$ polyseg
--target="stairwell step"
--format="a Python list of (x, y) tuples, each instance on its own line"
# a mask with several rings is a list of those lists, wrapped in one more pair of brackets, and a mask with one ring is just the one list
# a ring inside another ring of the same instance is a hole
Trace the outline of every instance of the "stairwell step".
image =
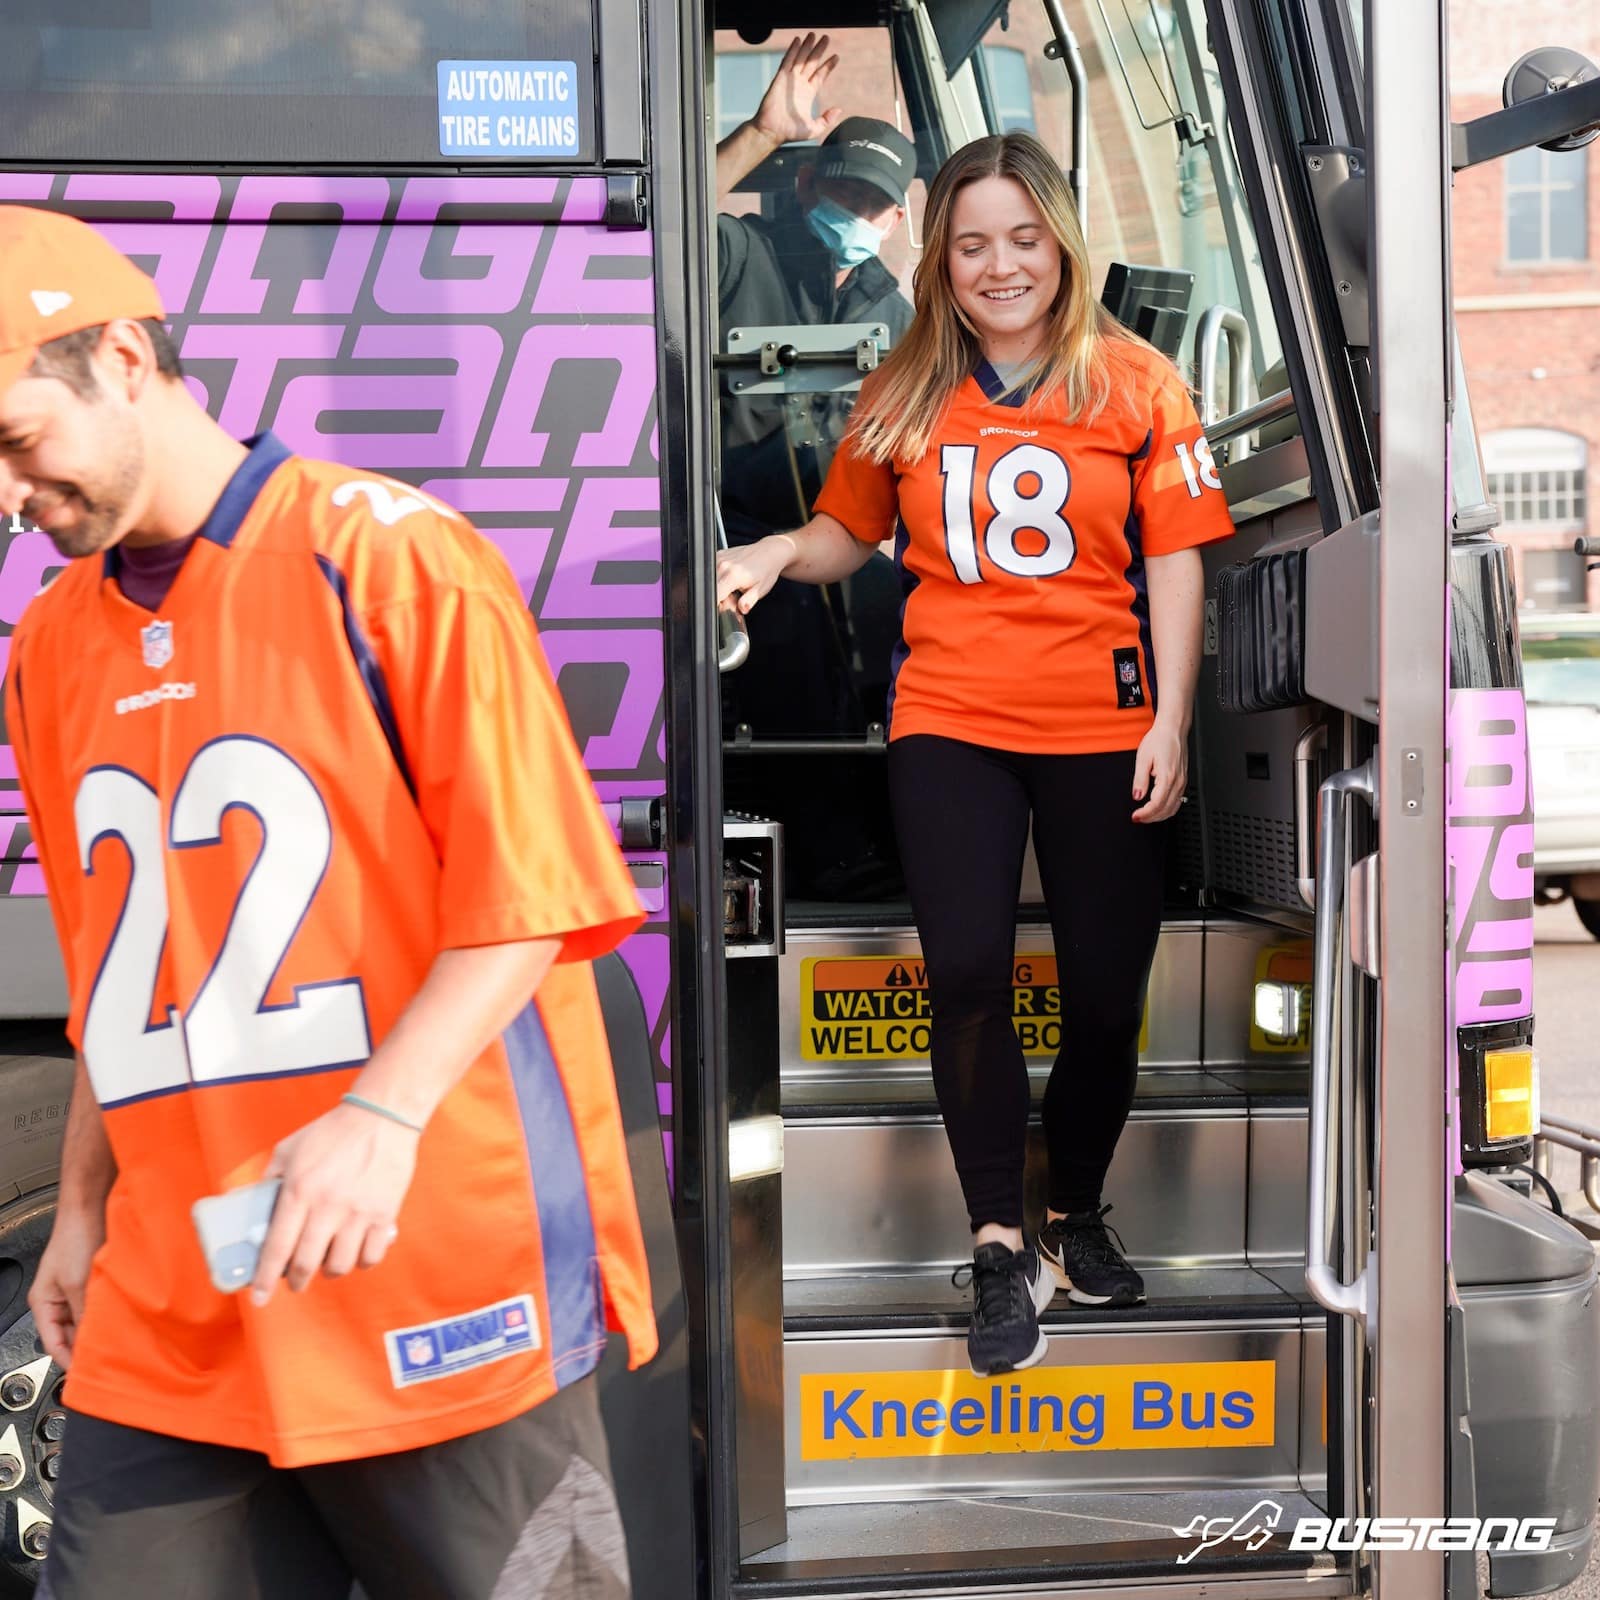
[(786, 1479), (790, 1506), (963, 1495), (1019, 1495), (1092, 1488), (1100, 1491), (1157, 1490), (1182, 1486), (1283, 1488), (1316, 1484), (1325, 1468), (1318, 1444), (1308, 1459), (1302, 1425), (1304, 1319), (1293, 1309), (1280, 1316), (1208, 1325), (1082, 1325), (1050, 1330), (1048, 1354), (1037, 1368), (992, 1378), (974, 1378), (967, 1364), (964, 1333), (939, 1331), (791, 1333), (785, 1341)]

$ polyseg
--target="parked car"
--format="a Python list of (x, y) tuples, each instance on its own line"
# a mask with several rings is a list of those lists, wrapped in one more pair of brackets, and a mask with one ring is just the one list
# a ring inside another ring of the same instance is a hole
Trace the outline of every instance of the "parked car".
[(1535, 811), (1535, 887), (1541, 904), (1571, 896), (1583, 927), (1600, 940), (1600, 613), (1525, 613), (1519, 618)]

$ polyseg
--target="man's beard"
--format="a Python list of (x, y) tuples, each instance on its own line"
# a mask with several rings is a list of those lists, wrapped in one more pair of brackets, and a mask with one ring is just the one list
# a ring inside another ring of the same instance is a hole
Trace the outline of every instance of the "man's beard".
[(143, 448), (136, 429), (129, 421), (108, 444), (114, 446), (107, 456), (113, 464), (102, 482), (91, 487), (80, 484), (58, 484), (24, 506), (23, 515), (34, 521), (36, 508), (47, 515), (59, 505), (76, 502), (80, 510), (76, 520), (60, 528), (44, 530), (61, 555), (74, 560), (109, 548), (125, 530), (124, 524), (128, 507), (143, 471)]

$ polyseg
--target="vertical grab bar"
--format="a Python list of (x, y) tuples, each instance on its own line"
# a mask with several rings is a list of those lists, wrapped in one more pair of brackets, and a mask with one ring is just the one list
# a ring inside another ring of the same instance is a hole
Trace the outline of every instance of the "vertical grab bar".
[[(745, 619), (737, 612), (718, 609), (717, 614), (718, 640), (718, 674), (734, 671), (745, 663), (750, 651), (750, 640)], [(729, 548), (725, 527), (720, 508), (720, 498), (713, 495), (717, 550), (721, 551)]]
[(1368, 1324), (1371, 1313), (1368, 1286), (1374, 1265), (1370, 1256), (1353, 1283), (1345, 1283), (1328, 1256), (1329, 1184), (1328, 1137), (1330, 1101), (1333, 1093), (1336, 969), (1340, 954), (1345, 892), (1345, 852), (1348, 797), (1358, 794), (1373, 805), (1375, 792), (1371, 760), (1328, 779), (1320, 788), (1320, 832), (1317, 853), (1310, 1089), (1306, 1285), (1313, 1298), (1327, 1310)]
[(1316, 906), (1316, 786), (1314, 779), (1318, 755), (1327, 748), (1327, 724), (1319, 723), (1304, 730), (1298, 738), (1294, 754), (1295, 851), (1297, 889), (1306, 906), (1314, 910)]
[[(1239, 311), (1217, 303), (1207, 308), (1197, 323), (1195, 337), (1195, 366), (1199, 397), (1199, 416), (1204, 428), (1225, 416), (1232, 417), (1245, 409), (1252, 372), (1252, 337), (1248, 323)], [(1228, 391), (1225, 406), (1219, 396), (1217, 367), (1221, 344), (1225, 335), (1229, 346)], [(1241, 434), (1230, 443), (1229, 461), (1242, 460), (1249, 450), (1248, 437)]]

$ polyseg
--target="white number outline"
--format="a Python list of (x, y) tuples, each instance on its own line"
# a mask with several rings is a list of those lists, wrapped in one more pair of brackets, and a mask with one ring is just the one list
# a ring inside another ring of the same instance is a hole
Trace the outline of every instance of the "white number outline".
[(348, 508), (359, 494), (366, 499), (373, 516), (386, 526), (394, 526), (406, 517), (421, 511), (431, 510), (442, 516), (454, 518), (455, 514), (451, 509), (419, 490), (377, 480), (350, 480), (337, 487), (331, 494), (331, 502), (340, 509)]
[[(96, 1096), (107, 1107), (194, 1085), (262, 1079), (355, 1066), (371, 1055), (370, 1028), (362, 978), (355, 976), (294, 985), (294, 999), (269, 1006), (265, 1001), (323, 884), (332, 849), (332, 826), (325, 802), (305, 769), (277, 745), (253, 736), (224, 734), (197, 749), (177, 787), (165, 836), (160, 827), (159, 796), (143, 779), (123, 768), (91, 768), (79, 790), (79, 816), (86, 787), (97, 773), (116, 772), (138, 786), (137, 807), (154, 809), (136, 844), (125, 826), (101, 826), (83, 852), (86, 873), (95, 847), (110, 833), (120, 838), (131, 862), (129, 884), (85, 1010), (84, 1053), (93, 1081), (98, 1058), (102, 1060)], [(197, 849), (221, 842), (223, 818), (235, 808), (250, 811), (261, 826), (261, 843), (235, 898), (222, 943), (187, 1012), (168, 1006), (169, 1024), (151, 1028), (149, 1019), (170, 923), (163, 866), (164, 852)], [(254, 774), (276, 814), (277, 834), (262, 805), (227, 789), (240, 781), (238, 756), (242, 746), (265, 751), (294, 774), (284, 787), (285, 769)], [(151, 868), (155, 875), (138, 919), (157, 952), (153, 965), (117, 955), (133, 895)], [(161, 1050), (143, 1049), (163, 1070), (143, 1073), (133, 1091), (125, 1094), (130, 1031), (121, 1006), (140, 1016), (142, 1038), (167, 1036)], [(129, 978), (113, 983), (113, 1016), (107, 1019), (101, 984), (115, 959), (117, 973), (144, 976), (142, 1014), (126, 994)], [(229, 1070), (243, 1059), (265, 1064), (248, 1071)], [(313, 839), (308, 853), (301, 837), (309, 823)], [(155, 856), (148, 865), (140, 859), (141, 846)], [(159, 913), (161, 939), (151, 937)], [(91, 1052), (91, 1031), (101, 1044)], [(287, 815), (298, 802), (300, 816)]]
[[(1075, 531), (1064, 513), (1072, 492), (1071, 468), (1062, 456), (1035, 443), (1015, 444), (991, 464), (985, 479), (985, 493), (992, 511), (981, 540), (985, 556), (996, 569), (1012, 577), (1040, 580), (1061, 576), (1074, 566), (1078, 550)], [(978, 445), (947, 444), (941, 447), (940, 469), (944, 482), (942, 510), (947, 554), (959, 581), (968, 586), (988, 581), (979, 562), (974, 501), (974, 487)], [(1054, 496), (1051, 480), (1057, 467), (1062, 477), (1058, 507), (1047, 514), (1060, 530), (1026, 519), (1022, 510)], [(1048, 543), (1044, 552), (1028, 557), (1016, 549), (1015, 538), (1025, 527), (1041, 533)], [(1019, 496), (1016, 487), (1019, 478), (1030, 473), (1040, 478), (1040, 491), (1034, 496)]]
[(1190, 498), (1200, 498), (1203, 485), (1220, 491), (1222, 487), (1212, 448), (1203, 432), (1194, 441), (1192, 458), (1190, 445), (1183, 441), (1177, 441), (1174, 447), (1184, 475)]
[[(129, 862), (128, 885), (92, 984), (83, 1022), (83, 1053), (93, 1081), (95, 1060), (108, 1053), (117, 1060), (117, 1075), (134, 1079), (140, 1085), (122, 1099), (141, 1099), (178, 1089), (188, 1082), (187, 1056), (178, 1008), (168, 1006), (166, 1023), (150, 1024), (154, 993), (166, 945), (170, 917), (161, 858), (162, 833), (159, 798), (153, 787), (126, 767), (106, 765), (89, 768), (80, 783), (74, 802), (84, 876), (95, 876), (94, 856), (105, 839), (119, 840)], [(136, 1009), (139, 993), (144, 1001), (138, 1032), (132, 1036), (120, 1014), (108, 1020), (102, 995)], [(123, 942), (132, 907), (137, 933), (131, 944)], [(107, 819), (99, 823), (90, 807), (104, 803)], [(129, 837), (131, 831), (148, 834), (151, 843)], [(154, 949), (154, 959), (141, 961), (141, 952)], [(131, 1000), (122, 992), (130, 986), (137, 992)]]

